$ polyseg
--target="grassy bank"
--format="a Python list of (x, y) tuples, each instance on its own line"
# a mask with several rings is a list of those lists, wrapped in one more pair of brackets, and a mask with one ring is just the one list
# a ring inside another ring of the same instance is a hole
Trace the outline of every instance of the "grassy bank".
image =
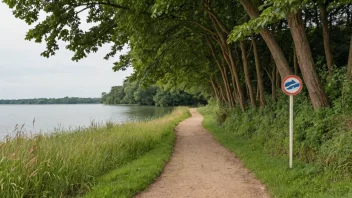
[(299, 103), (299, 98), (296, 99), (301, 106), (295, 108), (295, 132), (294, 167), (291, 171), (288, 167), (288, 121), (286, 104), (287, 100), (282, 100), (274, 107), (269, 106), (262, 110), (249, 110), (245, 113), (235, 110), (227, 111), (215, 105), (211, 105), (200, 109), (200, 111), (205, 117), (203, 124), (216, 138), (219, 142), (237, 155), (243, 162), (247, 168), (254, 172), (257, 177), (266, 185), (270, 193), (274, 197), (286, 198), (297, 197), (352, 197), (352, 183), (351, 160), (352, 152), (349, 152), (352, 147), (350, 145), (352, 135), (344, 114), (342, 114), (337, 118), (337, 114), (331, 113), (331, 109), (322, 110), (318, 112), (314, 112), (309, 106), (304, 104), (303, 100)]
[[(38, 136), (32, 139), (20, 138), (5, 142), (0, 144), (0, 197), (72, 197), (86, 194), (88, 192), (94, 193), (99, 192), (109, 193), (109, 191), (114, 191), (116, 197), (129, 197), (143, 189), (157, 177), (171, 154), (174, 137), (173, 129), (177, 123), (189, 116), (188, 108), (178, 108), (172, 113), (161, 118), (147, 122), (133, 123), (115, 125), (110, 123), (103, 127), (93, 127), (84, 130), (66, 134), (62, 133), (49, 136)], [(110, 186), (105, 184), (112, 182)], [(98, 193), (101, 198), (102, 193)]]

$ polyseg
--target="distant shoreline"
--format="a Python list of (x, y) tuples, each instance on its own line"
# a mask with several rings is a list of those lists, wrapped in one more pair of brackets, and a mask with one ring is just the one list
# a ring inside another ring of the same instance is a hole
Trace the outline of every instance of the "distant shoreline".
[(101, 98), (88, 98), (70, 97), (66, 97), (62, 98), (44, 98), (24, 99), (0, 99), (0, 105), (5, 104), (9, 105), (14, 104), (60, 104), (101, 104), (102, 102)]
[[(1, 104), (0, 102), (0, 106), (11, 105), (79, 105), (83, 104), (81, 105), (88, 104), (86, 105), (91, 104), (93, 105), (94, 104), (102, 104), (103, 106), (103, 103), (58, 103), (42, 104)], [(111, 106), (113, 105), (108, 105)]]

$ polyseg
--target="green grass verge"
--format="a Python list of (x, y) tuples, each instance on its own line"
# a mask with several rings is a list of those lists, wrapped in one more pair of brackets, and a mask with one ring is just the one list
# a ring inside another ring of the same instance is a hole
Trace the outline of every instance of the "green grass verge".
[(168, 161), (173, 149), (173, 144), (175, 137), (175, 133), (170, 133), (164, 138), (164, 142), (154, 149), (136, 160), (126, 164), (123, 166), (106, 174), (98, 179), (98, 184), (84, 197), (91, 198), (101, 197), (112, 198), (123, 198), (132, 197), (137, 193), (142, 191), (148, 187), (160, 174), (163, 168)]
[[(240, 158), (247, 168), (253, 172), (259, 180), (261, 180), (267, 187), (270, 194), (274, 197), (284, 198), (301, 197), (323, 198), (352, 197), (352, 182), (348, 177), (344, 178), (344, 175), (336, 173), (336, 171), (328, 168), (324, 168), (315, 164), (305, 164), (298, 161), (294, 161), (294, 169), (288, 169), (288, 157), (270, 155), (264, 151), (263, 147), (258, 143), (250, 139), (249, 140), (236, 138), (232, 133), (227, 131), (218, 125), (214, 114), (204, 114), (205, 118), (202, 125), (211, 132), (217, 140), (217, 141), (236, 154), (236, 156)], [(205, 113), (201, 108), (200, 112)]]
[(92, 195), (98, 191), (99, 196), (94, 197), (102, 197), (102, 194), (107, 194), (106, 197), (111, 197), (108, 193), (114, 192), (115, 197), (130, 197), (135, 193), (143, 189), (157, 177), (171, 153), (174, 139), (173, 128), (181, 121), (189, 116), (188, 108), (177, 108), (172, 113), (160, 118), (151, 121), (120, 124), (107, 123), (103, 126), (92, 125), (91, 127), (68, 133), (60, 133), (49, 135), (39, 135), (33, 138), (20, 137), (0, 143), (0, 197), (73, 197), (83, 195), (91, 191)]

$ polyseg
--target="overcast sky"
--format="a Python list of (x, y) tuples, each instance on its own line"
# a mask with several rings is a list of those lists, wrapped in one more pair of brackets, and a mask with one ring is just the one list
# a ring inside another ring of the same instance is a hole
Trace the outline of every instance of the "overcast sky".
[(112, 86), (121, 85), (126, 76), (131, 75), (132, 69), (124, 72), (113, 72), (112, 68), (113, 62), (117, 61), (118, 56), (108, 61), (102, 59), (109, 50), (108, 46), (101, 49), (95, 54), (90, 54), (87, 58), (77, 62), (71, 62), (72, 52), (68, 51), (62, 46), (55, 56), (48, 59), (39, 55), (45, 48), (45, 43), (39, 44), (29, 41), (25, 41), (24, 38), (29, 26), (24, 22), (14, 17), (10, 9), (0, 1), (0, 99), (41, 98), (39, 97), (55, 98), (68, 96), (85, 97), (99, 97), (103, 91), (108, 92)]

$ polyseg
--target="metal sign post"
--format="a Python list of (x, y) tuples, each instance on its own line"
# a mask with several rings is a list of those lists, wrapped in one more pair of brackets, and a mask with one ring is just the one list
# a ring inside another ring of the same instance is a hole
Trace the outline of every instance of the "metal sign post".
[(289, 167), (292, 168), (293, 152), (293, 95), (288, 96), (290, 97), (290, 105), (289, 110), (290, 114), (289, 123), (289, 140), (290, 138), (289, 143)]
[(290, 99), (289, 106), (289, 167), (291, 168), (293, 167), (292, 163), (293, 165), (293, 96), (296, 95), (301, 92), (303, 85), (302, 81), (298, 76), (290, 75), (283, 80), (282, 85), (282, 90), (283, 90), (285, 94), (289, 95)]

